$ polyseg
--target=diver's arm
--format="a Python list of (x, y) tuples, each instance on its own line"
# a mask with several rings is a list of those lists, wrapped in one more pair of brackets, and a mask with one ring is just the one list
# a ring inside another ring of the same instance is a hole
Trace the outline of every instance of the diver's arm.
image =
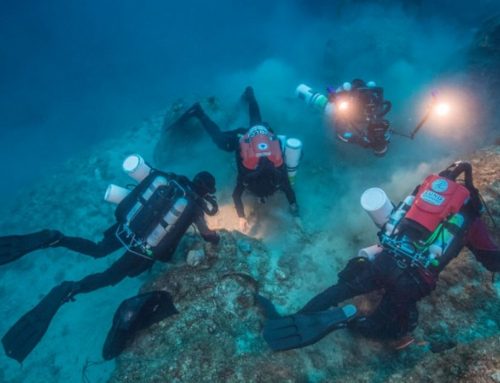
[(204, 240), (213, 244), (218, 244), (220, 240), (220, 236), (217, 233), (217, 232), (209, 229), (205, 220), (202, 213), (197, 215), (194, 221), (194, 223), (200, 233), (200, 234)]
[(237, 184), (236, 185), (233, 191), (232, 198), (239, 218), (245, 218), (244, 207), (242, 200), (242, 196), (244, 191), (244, 186), (240, 176), (238, 176)]
[(481, 218), (476, 218), (471, 227), (467, 235), (466, 242), (466, 246), (474, 255), (479, 262), (488, 270), (494, 272), (500, 272), (500, 248), (491, 237), (487, 227)]
[(287, 172), (285, 168), (284, 167), (282, 171), (280, 174), (281, 177), (280, 188), (285, 194), (290, 206), (293, 210), (293, 214), (298, 214), (298, 210), (295, 192), (294, 191), (291, 185)]

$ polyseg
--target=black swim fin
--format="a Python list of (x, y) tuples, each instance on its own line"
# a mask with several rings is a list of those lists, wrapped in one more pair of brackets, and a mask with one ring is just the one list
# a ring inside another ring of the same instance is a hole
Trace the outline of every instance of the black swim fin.
[(260, 308), (264, 315), (266, 319), (272, 319), (281, 318), (281, 316), (277, 311), (274, 305), (270, 300), (259, 294), (255, 294), (255, 302), (259, 308)]
[(118, 356), (125, 348), (134, 337), (136, 332), (146, 328), (178, 312), (173, 303), (171, 295), (167, 292), (163, 291), (155, 291), (136, 296), (128, 299), (122, 302), (115, 313), (112, 326), (106, 338), (102, 353), (104, 359), (109, 360)]
[(323, 311), (307, 313), (299, 313), (279, 318), (269, 319), (264, 323), (263, 336), (270, 347), (275, 351), (282, 351), (306, 346), (315, 343), (332, 331), (346, 326), (349, 321), (355, 317), (357, 311), (355, 305), (347, 305), (345, 306)]
[(20, 258), (26, 254), (39, 249), (48, 247), (56, 243), (61, 239), (63, 235), (61, 232), (54, 230), (43, 230), (41, 231), (24, 235), (17, 235), (0, 237), (0, 265), (4, 265)]
[(21, 364), (24, 360), (40, 341), (47, 330), (53, 317), (61, 306), (67, 301), (73, 289), (74, 282), (64, 282), (51, 290), (35, 307), (20, 318), (8, 331), (2, 338), (2, 342), (6, 355), (16, 360)]

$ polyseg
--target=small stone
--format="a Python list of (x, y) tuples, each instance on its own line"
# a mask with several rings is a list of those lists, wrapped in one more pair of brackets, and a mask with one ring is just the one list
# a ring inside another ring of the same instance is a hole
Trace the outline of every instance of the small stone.
[(213, 334), (217, 331), (217, 327), (215, 323), (213, 321), (209, 321), (206, 325), (206, 326), (208, 333)]
[(275, 277), (280, 281), (283, 281), (287, 279), (288, 277), (286, 273), (281, 269), (276, 269), (274, 275), (275, 273)]
[(496, 370), (493, 374), (490, 375), (493, 381), (498, 382), (500, 383), (500, 370)]
[(195, 267), (199, 265), (203, 260), (205, 257), (205, 253), (203, 249), (198, 249), (196, 250), (190, 250), (188, 253), (186, 261), (190, 266)]
[(252, 247), (250, 243), (248, 241), (244, 240), (239, 240), (237, 244), (240, 251), (243, 253), (248, 255), (249, 254), (252, 252)]

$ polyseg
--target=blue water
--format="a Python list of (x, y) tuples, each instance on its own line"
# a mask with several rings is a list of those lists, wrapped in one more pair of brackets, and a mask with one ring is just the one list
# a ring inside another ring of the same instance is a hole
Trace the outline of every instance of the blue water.
[[(383, 1), (309, 1), (305, 0), (247, 1), (98, 1), (74, 2), (55, 0), (45, 2), (4, 0), (0, 5), (0, 212), (9, 212), (0, 222), (1, 235), (68, 224), (74, 233), (97, 239), (112, 217), (110, 208), (86, 221), (85, 206), (76, 207), (64, 201), (35, 200), (30, 190), (59, 171), (69, 159), (100, 153), (102, 143), (121, 139), (125, 133), (161, 112), (179, 98), (191, 102), (202, 97), (216, 95), (230, 108), (246, 85), (253, 84), (266, 118), (283, 132), (300, 135), (309, 146), (303, 165), (311, 179), (297, 187), (299, 201), (303, 201), (304, 220), (316, 218), (314, 208), (324, 206), (308, 195), (311, 186), (323, 200), (330, 198), (330, 191), (321, 187), (324, 180), (335, 182), (344, 195), (360, 187), (358, 167), (366, 167), (390, 185), (393, 171), (410, 168), (423, 162), (438, 161), (483, 146), (491, 126), (483, 124), (473, 136), (469, 130), (484, 116), (474, 116), (474, 107), (457, 128), (465, 131), (464, 138), (455, 130), (454, 139), (427, 130), (421, 134), (419, 145), (410, 145), (402, 138), (395, 138), (389, 155), (375, 163), (370, 153), (354, 147), (340, 147), (338, 152), (332, 154), (328, 133), (320, 129), (321, 119), (294, 99), (294, 89), (302, 81), (320, 89), (357, 77), (377, 80), (395, 106), (391, 118), (398, 129), (407, 130), (418, 121), (423, 100), (436, 88), (460, 87), (463, 83), (467, 49), (480, 22), (500, 10), (499, 1), (440, 1), (422, 0), (413, 2)], [(118, 303), (136, 291), (143, 280), (130, 280), (114, 289), (109, 302), (107, 293), (97, 292), (83, 298), (61, 317), (74, 317), (73, 324), (65, 329), (64, 342), (57, 333), (50, 333), (50, 360), (41, 352), (28, 361), (31, 371), (22, 371), (3, 355), (0, 360), (9, 366), (0, 381), (37, 381), (37, 370), (54, 381), (80, 382), (80, 370), (86, 358), (98, 358), (103, 334)], [(55, 283), (68, 278), (74, 279), (104, 268), (111, 260), (92, 261), (54, 249), (0, 270), (2, 302), (0, 313), (1, 332), (28, 309)], [(107, 323), (86, 345), (75, 346), (82, 341), (80, 330), (88, 337), (95, 322)], [(153, 144), (145, 139), (137, 144), (127, 141), (127, 149), (152, 150)], [(47, 372), (47, 362), (61, 367), (67, 363), (78, 365), (75, 374), (67, 367)], [(109, 365), (98, 372), (95, 381), (103, 381), (114, 366)], [(104, 181), (91, 199), (82, 198), (83, 203), (100, 199)], [(311, 223), (317, 229), (329, 223), (326, 216)], [(74, 182), (70, 172), (64, 171), (59, 183)], [(222, 192), (232, 189), (232, 180), (222, 181)], [(66, 186), (69, 194), (78, 194), (81, 189)], [(37, 212), (34, 217), (26, 212), (30, 203)], [(486, 103), (478, 94), (471, 105)], [(189, 173), (200, 165), (184, 164)], [(394, 186), (393, 191), (402, 195), (408, 191)], [(80, 174), (80, 181), (86, 177), (92, 182), (93, 174)], [(18, 206), (23, 206), (20, 216), (14, 214)], [(67, 343), (69, 351), (57, 351)], [(106, 306), (105, 310), (95, 309), (96, 305)], [(274, 246), (278, 241), (273, 238), (268, 242)]]

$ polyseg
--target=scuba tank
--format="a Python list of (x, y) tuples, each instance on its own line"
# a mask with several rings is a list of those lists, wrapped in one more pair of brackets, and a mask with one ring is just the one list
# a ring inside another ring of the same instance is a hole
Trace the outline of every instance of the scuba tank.
[(126, 158), (122, 165), (123, 170), (131, 177), (139, 183), (132, 191), (114, 184), (109, 185), (105, 194), (105, 200), (118, 205), (115, 212), (116, 219), (120, 224), (115, 233), (118, 239), (129, 252), (151, 260), (157, 250), (160, 254), (164, 250), (161, 242), (176, 223), (189, 204), (185, 189), (173, 179), (169, 179), (167, 175), (153, 170), (140, 155), (134, 154)]
[(168, 185), (168, 182), (166, 178), (162, 176), (156, 176), (150, 184), (143, 192), (143, 193), (139, 195), (136, 202), (129, 211), (126, 217), (126, 221), (129, 225), (138, 214), (141, 209), (146, 205), (151, 197), (159, 187)]
[(360, 199), (361, 207), (366, 211), (377, 227), (382, 227), (387, 221), (393, 209), (393, 205), (383, 190), (375, 187), (376, 188), (370, 188), (364, 191)]
[(463, 214), (459, 213), (453, 215), (441, 229), (442, 231), (437, 234), (435, 239), (429, 247), (430, 256), (430, 263), (434, 266), (439, 266), (439, 259), (447, 250), (453, 242), (456, 236), (464, 226), (465, 222), (465, 218)]
[(294, 184), (295, 178), (302, 154), (302, 143), (299, 139), (293, 138), (289, 138), (286, 140), (284, 153), (285, 155), (285, 162), (287, 169), (288, 177), (291, 184)]
[(172, 207), (154, 229), (151, 233), (146, 239), (146, 243), (151, 247), (157, 246), (160, 242), (171, 229), (177, 221), (187, 206), (189, 202), (184, 198), (179, 198)]
[(410, 195), (405, 198), (405, 199), (395, 210), (390, 216), (385, 226), (385, 233), (390, 236), (393, 232), (397, 232), (397, 226), (401, 220), (406, 214), (412, 205), (416, 196)]

